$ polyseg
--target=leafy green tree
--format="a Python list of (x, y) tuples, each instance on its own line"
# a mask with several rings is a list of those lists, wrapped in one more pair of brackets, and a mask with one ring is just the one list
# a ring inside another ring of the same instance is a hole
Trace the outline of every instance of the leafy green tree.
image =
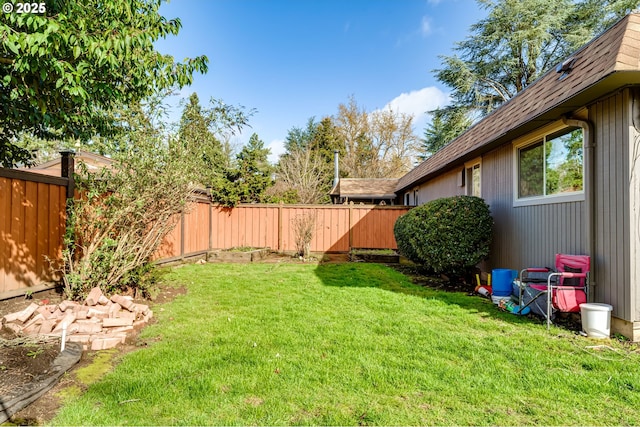
[(576, 9), (566, 24), (575, 28), (567, 32), (571, 34), (583, 32), (576, 41), (571, 41), (577, 48), (587, 40), (604, 31), (612, 25), (622, 17), (640, 6), (639, 0), (583, 0), (576, 3)]
[[(106, 293), (118, 292), (133, 287), (135, 292), (148, 293), (147, 282), (139, 280), (151, 270), (152, 257), (167, 234), (173, 229), (179, 214), (189, 210), (191, 198), (201, 186), (204, 171), (203, 153), (198, 144), (181, 143), (179, 135), (171, 135), (159, 117), (161, 99), (122, 110), (120, 116), (129, 126), (115, 136), (118, 140), (116, 146), (123, 148), (113, 154), (114, 165), (96, 174), (81, 170), (77, 180), (77, 187), (84, 197), (76, 199), (69, 207), (70, 211), (65, 242), (63, 278), (66, 295), (81, 299), (91, 288), (98, 286)], [(216, 104), (216, 123), (211, 124), (218, 134), (226, 127), (235, 131), (249, 120), (237, 107), (228, 106), (228, 111), (224, 111), (220, 104)], [(96, 144), (109, 142), (99, 139)], [(189, 117), (189, 110), (184, 116)]]
[(442, 56), (443, 68), (436, 70), (436, 78), (453, 89), (452, 96), (454, 105), (468, 108), (480, 118), (511, 98), (530, 84), (544, 71), (554, 64), (562, 60), (575, 46), (569, 39), (576, 43), (581, 37), (577, 34), (566, 34), (564, 27), (575, 7), (570, 0), (526, 0), (522, 1), (502, 0), (478, 0), (479, 5), (489, 10), (488, 16), (471, 26), (471, 35), (456, 45), (455, 50), (460, 55)]
[[(209, 188), (214, 200), (225, 205), (231, 206), (246, 199), (246, 194), (254, 194), (238, 183), (241, 173), (237, 167), (238, 159), (232, 157), (228, 142), (231, 136), (248, 124), (249, 117), (253, 114), (254, 110), (245, 111), (244, 107), (227, 105), (221, 100), (211, 99), (208, 107), (202, 107), (197, 94), (193, 93), (186, 102), (181, 118), (176, 141), (172, 141), (192, 154), (193, 158), (191, 163), (198, 170), (197, 181), (201, 186)], [(263, 156), (265, 163), (268, 153)]]
[[(452, 89), (451, 95), (452, 99), (451, 109), (468, 115), (467, 125), (483, 117), (527, 87), (551, 67), (565, 59), (572, 52), (639, 4), (636, 0), (478, 0), (479, 5), (488, 10), (488, 16), (471, 26), (471, 35), (455, 46), (456, 55), (450, 56), (441, 56), (442, 68), (435, 70), (437, 79)], [(456, 114), (435, 115), (437, 121), (428, 128), (426, 136), (430, 146), (434, 136), (445, 143), (449, 142), (448, 138), (460, 133), (460, 117)], [(456, 131), (449, 133), (449, 129)]]
[(193, 72), (207, 72), (207, 57), (201, 56), (178, 63), (170, 55), (162, 55), (154, 49), (154, 41), (177, 33), (182, 25), (178, 19), (169, 20), (159, 14), (160, 0), (105, 1), (98, 0), (74, 1), (50, 1), (46, 2), (46, 12), (41, 14), (3, 13), (0, 17), (0, 164), (8, 167), (31, 161), (31, 152), (16, 145), (16, 140), (23, 131), (40, 138), (78, 139), (85, 141), (97, 135), (107, 137), (123, 130), (114, 112), (119, 107), (132, 106), (159, 90), (191, 84)]

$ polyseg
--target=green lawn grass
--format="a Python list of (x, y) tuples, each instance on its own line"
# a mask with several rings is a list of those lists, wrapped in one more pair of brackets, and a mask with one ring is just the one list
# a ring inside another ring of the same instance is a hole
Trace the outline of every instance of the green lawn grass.
[(154, 307), (158, 322), (144, 330), (140, 340), (149, 344), (123, 357), (114, 370), (80, 396), (66, 403), (53, 423), (64, 425), (508, 425), (640, 425), (640, 354), (614, 341), (595, 341), (554, 327), (549, 334), (542, 323), (500, 312), (487, 300), (458, 293), (444, 293), (414, 285), (405, 276), (383, 265), (361, 264), (220, 264), (190, 265), (174, 269), (166, 279), (172, 286), (185, 285), (189, 292), (166, 304)]

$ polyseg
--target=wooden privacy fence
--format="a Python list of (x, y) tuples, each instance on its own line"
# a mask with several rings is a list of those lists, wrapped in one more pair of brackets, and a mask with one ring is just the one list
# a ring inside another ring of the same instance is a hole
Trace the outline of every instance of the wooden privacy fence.
[[(227, 208), (211, 203), (205, 195), (199, 195), (189, 210), (175, 219), (176, 227), (163, 241), (154, 258), (159, 263), (204, 253), (213, 249), (226, 249), (234, 247), (267, 247), (280, 252), (294, 252), (296, 245), (292, 224), (295, 219), (309, 214), (315, 219), (314, 236), (311, 242), (311, 251), (332, 253), (347, 252), (352, 248), (397, 249), (392, 229), (397, 218), (408, 211), (407, 207), (362, 205), (279, 205), (253, 204)], [(73, 156), (63, 152), (61, 178), (31, 172), (0, 168), (0, 299), (49, 288), (60, 278), (55, 269), (60, 267), (65, 229), (67, 197), (74, 194), (73, 170), (74, 164)]]
[(227, 249), (235, 247), (268, 247), (279, 252), (293, 252), (296, 248), (294, 231), (292, 225), (295, 219), (305, 215), (311, 215), (315, 220), (314, 234), (311, 243), (311, 252), (334, 253), (346, 252), (355, 248), (378, 249), (396, 249), (397, 245), (393, 234), (393, 227), (397, 218), (408, 211), (408, 207), (394, 206), (352, 205), (291, 205), (249, 204), (228, 208), (209, 203), (206, 199), (201, 199), (186, 213), (181, 216), (175, 229), (165, 239), (156, 255), (158, 262), (170, 261), (187, 256), (200, 254), (213, 249)]
[[(55, 177), (29, 172), (0, 168), (0, 299), (23, 294), (27, 291), (38, 291), (52, 286), (50, 282), (59, 278), (55, 272), (60, 265), (66, 217), (66, 202), (67, 194), (73, 194), (73, 180), (65, 177)], [(62, 167), (64, 174), (73, 169), (72, 158), (69, 170), (69, 163)]]

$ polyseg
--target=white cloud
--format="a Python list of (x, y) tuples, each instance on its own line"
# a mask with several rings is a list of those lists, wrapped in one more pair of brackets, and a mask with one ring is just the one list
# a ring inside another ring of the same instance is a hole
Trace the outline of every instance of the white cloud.
[(435, 87), (431, 86), (401, 94), (386, 104), (383, 109), (385, 110), (390, 109), (395, 112), (414, 115), (414, 128), (419, 134), (424, 129), (429, 119), (429, 115), (427, 112), (443, 106), (447, 105), (449, 101), (449, 95)]
[(285, 140), (279, 139), (270, 142), (266, 147), (270, 149), (270, 153), (268, 159), (270, 163), (275, 164), (278, 162), (280, 156), (286, 152), (285, 145)]
[(428, 36), (432, 31), (431, 19), (427, 16), (426, 15), (422, 17), (421, 25), (421, 29), (420, 30), (422, 35), (424, 36)]

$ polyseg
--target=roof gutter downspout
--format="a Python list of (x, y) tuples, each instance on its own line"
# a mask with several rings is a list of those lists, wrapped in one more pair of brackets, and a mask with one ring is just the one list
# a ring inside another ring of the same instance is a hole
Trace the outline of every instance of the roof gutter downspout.
[(589, 277), (589, 300), (593, 300), (593, 288), (596, 284), (595, 277), (595, 267), (596, 263), (595, 256), (596, 249), (595, 242), (595, 176), (595, 141), (593, 124), (589, 121), (580, 119), (575, 119), (564, 117), (563, 123), (568, 126), (582, 127), (584, 134), (583, 150), (584, 170), (585, 204), (585, 244), (588, 255), (591, 257), (591, 269)]

